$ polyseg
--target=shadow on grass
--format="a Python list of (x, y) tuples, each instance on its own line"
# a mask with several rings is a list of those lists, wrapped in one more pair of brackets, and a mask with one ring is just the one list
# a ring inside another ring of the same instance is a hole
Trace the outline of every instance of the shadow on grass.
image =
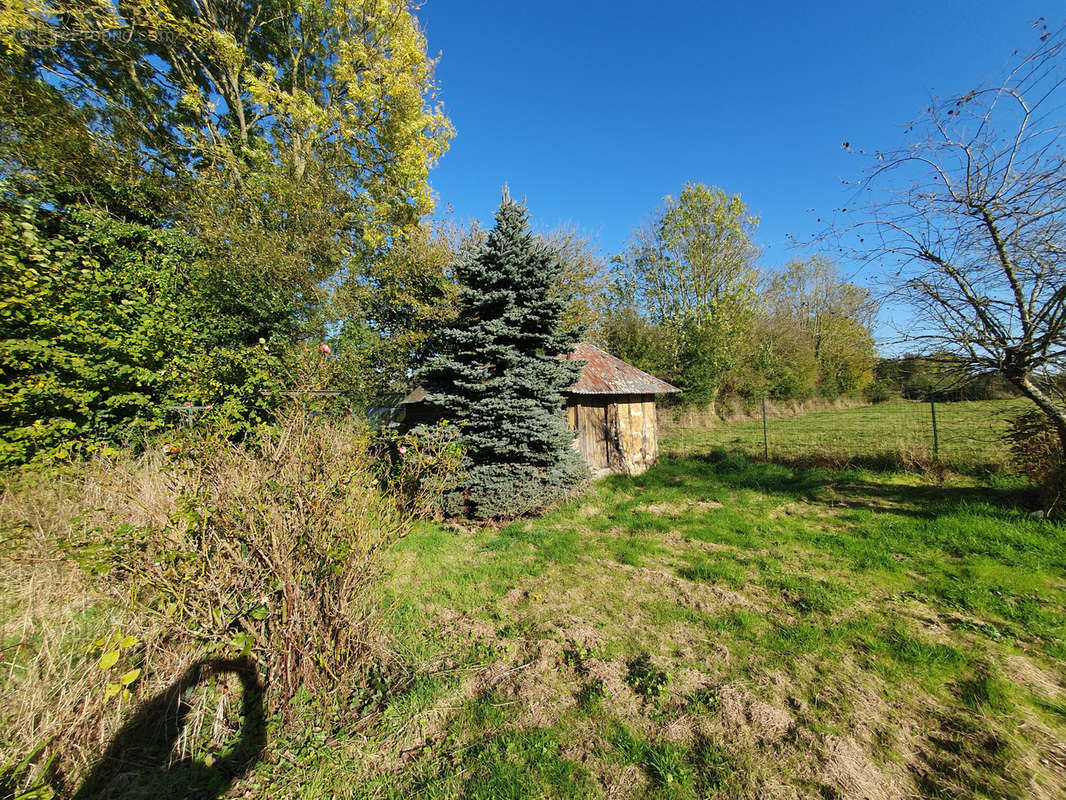
[[(756, 449), (743, 445), (718, 444), (712, 446), (713, 451), (756, 460), (777, 463), (794, 469), (865, 470), (876, 472), (909, 472), (939, 479), (948, 474), (956, 474), (979, 480), (1010, 474), (1002, 460), (977, 454), (969, 458), (950, 453), (939, 456), (923, 448), (898, 447), (859, 453), (845, 449), (812, 445), (801, 449), (771, 448), (769, 457), (764, 459), (761, 445)], [(698, 450), (680, 448), (676, 450), (667, 447), (662, 451), (665, 457), (681, 459), (707, 457)]]
[[(889, 478), (889, 473), (902, 471), (897, 467), (890, 469), (875, 461), (878, 467), (854, 465), (848, 468), (822, 466), (796, 461), (761, 461), (717, 449), (705, 455), (691, 455), (684, 459), (666, 460), (660, 469), (650, 471), (638, 480), (647, 488), (665, 488), (675, 484), (678, 471), (694, 472), (687, 467), (695, 466), (694, 477), (714, 485), (734, 489), (749, 489), (797, 500), (822, 499), (834, 506), (870, 510), (882, 509), (917, 517), (935, 517), (954, 506), (975, 503), (991, 505), (1014, 511), (1038, 507), (1032, 489), (1005, 489), (986, 486), (947, 486), (940, 484), (913, 485), (896, 483)], [(885, 474), (885, 480), (878, 480), (878, 472)]]
[[(246, 772), (260, 756), (266, 741), (262, 696), (263, 688), (254, 664), (248, 657), (237, 659), (214, 659), (194, 664), (165, 690), (142, 704), (132, 718), (120, 729), (91, 773), (74, 796), (74, 800), (100, 800), (140, 796), (169, 800), (183, 798), (206, 800), (221, 797), (229, 788), (231, 783)], [(190, 708), (187, 697), (195, 687), (210, 678), (231, 673), (237, 676), (241, 685), (241, 711), (242, 725), (239, 741), (224, 755), (210, 764), (189, 758), (172, 762), (172, 749), (185, 727)]]

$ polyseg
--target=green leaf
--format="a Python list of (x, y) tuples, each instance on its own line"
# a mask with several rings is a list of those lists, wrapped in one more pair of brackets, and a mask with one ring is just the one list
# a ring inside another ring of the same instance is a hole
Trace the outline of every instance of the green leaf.
[(117, 662), (120, 654), (118, 650), (114, 650), (105, 653), (100, 657), (99, 666), (101, 670), (107, 670), (114, 666)]
[(238, 632), (231, 640), (233, 644), (239, 651), (239, 656), (245, 656), (250, 653), (254, 641), (252, 635), (246, 632)]
[(120, 682), (122, 686), (128, 686), (138, 679), (141, 673), (141, 668), (135, 668), (124, 673), (120, 678)]

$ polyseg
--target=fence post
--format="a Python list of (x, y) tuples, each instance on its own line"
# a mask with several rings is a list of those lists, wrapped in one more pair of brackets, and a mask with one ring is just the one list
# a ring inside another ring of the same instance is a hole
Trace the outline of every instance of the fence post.
[(768, 460), (768, 445), (767, 430), (766, 407), (766, 396), (764, 392), (762, 396), (761, 404), (762, 414), (762, 419), (764, 446), (764, 460)]
[(938, 457), (939, 455), (939, 445), (938, 430), (935, 406), (935, 401), (931, 396), (930, 401), (934, 450), (934, 455)]

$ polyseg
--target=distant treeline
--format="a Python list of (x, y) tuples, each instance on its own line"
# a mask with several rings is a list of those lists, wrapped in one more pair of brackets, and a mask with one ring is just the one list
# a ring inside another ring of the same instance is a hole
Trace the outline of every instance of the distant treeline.
[(766, 269), (753, 239), (758, 222), (739, 196), (699, 184), (687, 184), (676, 199), (668, 196), (646, 227), (637, 230), (626, 249), (611, 260), (593, 320), (592, 335), (616, 355), (678, 386), (682, 391), (671, 402), (702, 406), (713, 405), (725, 395), (747, 399), (764, 395), (777, 400), (802, 400), (857, 395), (873, 382), (876, 351), (871, 329), (876, 309), (870, 290), (845, 280), (832, 262), (819, 257), (793, 260), (781, 270)]
[(875, 379), (865, 391), (865, 396), (874, 403), (894, 399), (947, 401), (1004, 399), (1019, 396), (1019, 392), (998, 373), (972, 373), (962, 360), (948, 353), (930, 355), (906, 354), (897, 357), (880, 359), (874, 369)]

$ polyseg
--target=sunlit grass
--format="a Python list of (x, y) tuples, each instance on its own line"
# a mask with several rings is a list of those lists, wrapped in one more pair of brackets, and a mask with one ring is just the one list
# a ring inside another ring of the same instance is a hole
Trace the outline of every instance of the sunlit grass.
[[(933, 409), (928, 402), (899, 401), (848, 409), (820, 411), (782, 419), (767, 419), (765, 448), (770, 458), (795, 463), (820, 463), (838, 467), (851, 464), (887, 469), (941, 466), (966, 474), (1010, 473), (1005, 436), (1011, 415), (1027, 406), (1025, 400), (997, 400), (993, 401), (964, 401), (935, 404), (936, 435), (934, 439)], [(764, 457), (764, 437), (762, 420), (733, 424), (723, 423), (707, 428), (673, 428), (662, 432), (661, 448), (664, 453), (680, 457), (705, 454), (718, 447), (755, 458)]]
[[(398, 607), (394, 629), (398, 642), (433, 642), (408, 648), (434, 664), (446, 657), (466, 676), (493, 662), (508, 670), (527, 670), (543, 647), (563, 649), (557, 667), (549, 668), (555, 700), (536, 699), (543, 721), (531, 728), (519, 722), (528, 697), (487, 698), (519, 716), (472, 717), (468, 701), (446, 714), (442, 736), (386, 785), (435, 797), (472, 797), (492, 791), (515, 797), (603, 796), (620, 769), (625, 778), (610, 791), (629, 798), (750, 797), (761, 779), (810, 788), (819, 779), (803, 772), (806, 756), (774, 756), (731, 741), (717, 720), (719, 687), (746, 687), (765, 695), (768, 675), (791, 696), (788, 714), (814, 749), (823, 736), (848, 737), (857, 718), (882, 732), (867, 754), (875, 763), (901, 763), (916, 756), (898, 751), (890, 733), (903, 717), (929, 729), (917, 788), (965, 785), (973, 797), (1024, 793), (1023, 754), (1037, 752), (1020, 721), (1035, 719), (1066, 737), (1062, 698), (1014, 681), (1006, 665), (1020, 654), (1049, 674), (1063, 675), (1066, 652), (1066, 528), (1028, 516), (1024, 493), (988, 488), (972, 477), (927, 479), (913, 473), (862, 468), (799, 468), (720, 453), (703, 459), (665, 460), (640, 478), (610, 477), (542, 517), (493, 528), (447, 530), (427, 525), (398, 546), (390, 595)], [(394, 703), (382, 736), (406, 713), (440, 706), (461, 679), (417, 685)], [(589, 670), (592, 663), (611, 664), (639, 696), (640, 719), (622, 719), (612, 690)], [(702, 720), (695, 738), (671, 739), (692, 713)], [(686, 696), (680, 675), (704, 674), (704, 686)], [(570, 637), (575, 625), (597, 644), (577, 644)], [(877, 692), (882, 710), (872, 709), (860, 689)], [(465, 621), (461, 630), (448, 621), (456, 614)]]

